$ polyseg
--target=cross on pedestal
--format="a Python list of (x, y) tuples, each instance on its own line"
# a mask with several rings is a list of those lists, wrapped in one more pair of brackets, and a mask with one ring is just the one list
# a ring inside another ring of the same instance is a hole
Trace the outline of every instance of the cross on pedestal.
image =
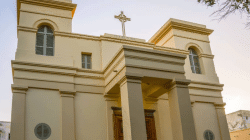
[(131, 19), (126, 17), (123, 13), (123, 11), (120, 12), (122, 13), (117, 16), (115, 15), (114, 17), (118, 19), (119, 19), (122, 24), (122, 28), (123, 36), (127, 36), (125, 34), (125, 23), (126, 21), (130, 21)]

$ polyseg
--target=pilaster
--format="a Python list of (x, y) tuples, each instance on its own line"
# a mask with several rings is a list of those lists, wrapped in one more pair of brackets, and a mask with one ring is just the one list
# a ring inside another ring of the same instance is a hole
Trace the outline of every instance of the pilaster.
[(196, 136), (193, 116), (190, 98), (188, 87), (190, 80), (186, 80), (174, 79), (167, 87), (169, 90), (169, 98), (170, 114), (172, 129), (173, 136), (173, 140), (197, 140)]
[(226, 117), (225, 112), (225, 107), (224, 109), (225, 104), (215, 104), (216, 114), (217, 112), (217, 118), (219, 126), (220, 133), (221, 137), (221, 140), (230, 140), (230, 136), (228, 126)]
[(74, 100), (74, 96), (76, 92), (74, 91), (60, 91), (62, 103), (62, 140), (75, 140), (75, 115)]
[(25, 119), (26, 101), (26, 93), (28, 89), (28, 87), (27, 86), (23, 86), (12, 84), (11, 86), (13, 94), (12, 101), (12, 106), (11, 123), (11, 140), (25, 140)]
[(108, 128), (107, 131), (107, 140), (114, 140), (114, 136), (113, 121), (113, 109), (112, 111), (111, 107), (116, 106), (118, 106), (118, 98), (119, 96), (106, 95), (103, 97), (107, 98), (105, 99), (106, 103), (106, 108), (107, 124), (108, 125), (107, 128)]
[(146, 130), (145, 117), (144, 113), (143, 102), (141, 84), (141, 80), (143, 76), (133, 73), (126, 73), (125, 75), (120, 83), (121, 102), (122, 106), (123, 128), (123, 135), (125, 140), (145, 140), (147, 139)]

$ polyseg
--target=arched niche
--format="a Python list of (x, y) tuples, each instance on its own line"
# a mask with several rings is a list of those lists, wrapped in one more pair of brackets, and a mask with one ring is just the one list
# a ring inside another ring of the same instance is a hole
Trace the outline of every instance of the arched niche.
[(59, 31), (59, 29), (56, 23), (51, 20), (47, 19), (41, 19), (37, 21), (33, 24), (34, 29), (35, 28), (38, 28), (43, 25), (46, 25), (50, 27), (55, 31)]
[(188, 50), (190, 48), (194, 49), (198, 54), (198, 55), (203, 54), (203, 51), (201, 47), (195, 43), (189, 42), (191, 43), (189, 43), (186, 45), (185, 50)]

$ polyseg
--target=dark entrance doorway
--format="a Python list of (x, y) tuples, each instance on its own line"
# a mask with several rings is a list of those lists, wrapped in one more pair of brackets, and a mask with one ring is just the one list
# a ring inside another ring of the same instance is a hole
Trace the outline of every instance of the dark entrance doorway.
[[(114, 111), (113, 115), (114, 131), (114, 140), (123, 140), (123, 130), (122, 117), (122, 113), (121, 108), (117, 107), (112, 107), (113, 112)], [(156, 133), (155, 124), (153, 112), (154, 114), (155, 110), (144, 109), (145, 115), (145, 119), (147, 135), (147, 140), (157, 140), (156, 135)]]

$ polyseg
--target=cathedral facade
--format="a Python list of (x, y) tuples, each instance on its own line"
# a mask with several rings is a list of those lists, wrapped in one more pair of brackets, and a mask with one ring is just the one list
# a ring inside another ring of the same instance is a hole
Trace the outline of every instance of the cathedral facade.
[(13, 79), (12, 90), (13, 94), (11, 126), (11, 140), (38, 140), (42, 139), (55, 140), (174, 140), (230, 140), (227, 122), (221, 92), (224, 85), (220, 83), (215, 71), (212, 53), (208, 36), (214, 31), (203, 25), (175, 19), (169, 19), (147, 42), (143, 39), (107, 34), (96, 36), (72, 33), (72, 20), (77, 5), (68, 0), (17, 0), (17, 23), (18, 45), (15, 58), (12, 62)]

